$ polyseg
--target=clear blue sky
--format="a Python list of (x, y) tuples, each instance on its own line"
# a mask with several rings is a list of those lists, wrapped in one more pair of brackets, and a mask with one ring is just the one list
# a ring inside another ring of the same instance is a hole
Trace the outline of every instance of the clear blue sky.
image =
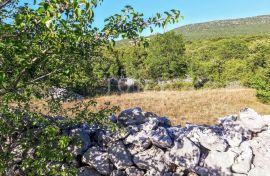
[[(176, 9), (180, 10), (185, 19), (176, 24), (168, 26), (168, 30), (177, 27), (187, 24), (216, 20), (236, 18), (253, 16), (270, 14), (270, 0), (104, 0), (102, 6), (98, 7), (95, 11), (96, 18), (95, 25), (98, 27), (102, 27), (104, 19), (109, 16), (119, 12), (126, 5), (130, 5), (134, 7), (137, 11), (142, 12), (147, 16), (151, 16), (157, 12), (160, 12), (172, 9)], [(157, 30), (154, 32), (162, 32), (162, 30), (155, 29)], [(27, 0), (21, 0), (21, 2), (27, 2)], [(148, 34), (148, 31), (143, 34)]]

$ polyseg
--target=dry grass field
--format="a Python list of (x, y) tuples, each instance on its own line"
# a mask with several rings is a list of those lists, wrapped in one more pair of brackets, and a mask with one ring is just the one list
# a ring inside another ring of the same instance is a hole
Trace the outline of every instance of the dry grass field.
[(105, 102), (109, 102), (113, 105), (119, 106), (121, 110), (132, 107), (141, 107), (145, 111), (150, 111), (155, 113), (161, 116), (166, 116), (170, 118), (174, 124), (184, 124), (188, 122), (199, 124), (214, 124), (218, 118), (230, 114), (238, 114), (239, 110), (245, 107), (249, 107), (255, 109), (258, 113), (265, 114), (270, 114), (270, 105), (263, 104), (258, 101), (255, 95), (255, 90), (249, 89), (242, 88), (238, 89), (225, 89), (203, 90), (181, 91), (160, 91), (158, 92), (152, 91), (137, 93), (133, 93), (118, 95), (104, 96), (96, 98), (96, 101), (100, 104)]
[[(270, 105), (263, 104), (259, 102), (255, 95), (256, 93), (254, 89), (240, 88), (236, 89), (223, 89), (201, 90), (177, 91), (150, 91), (135, 93), (130, 93), (118, 95), (103, 96), (95, 98), (98, 104), (96, 108), (90, 110), (97, 110), (105, 107), (103, 103), (110, 102), (112, 106), (119, 106), (121, 110), (133, 107), (141, 107), (145, 111), (153, 112), (161, 116), (165, 116), (170, 118), (174, 125), (180, 124), (184, 126), (187, 122), (199, 124), (212, 124), (216, 123), (217, 118), (232, 114), (238, 114), (239, 110), (245, 107), (249, 107), (254, 109), (261, 114), (270, 114)], [(35, 109), (40, 109), (43, 113), (47, 113), (46, 107), (40, 102), (36, 101), (32, 104)], [(75, 102), (64, 103), (64, 108), (74, 108)], [(87, 99), (83, 101), (88, 101)]]

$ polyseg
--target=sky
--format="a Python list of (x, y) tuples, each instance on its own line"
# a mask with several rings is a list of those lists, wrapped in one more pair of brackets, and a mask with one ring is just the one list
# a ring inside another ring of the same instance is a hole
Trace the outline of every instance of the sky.
[[(119, 12), (126, 5), (130, 5), (138, 11), (144, 13), (145, 17), (153, 16), (156, 12), (160, 12), (167, 11), (171, 9), (175, 9), (180, 10), (182, 15), (184, 16), (184, 20), (180, 20), (178, 24), (170, 25), (166, 28), (169, 30), (184, 25), (215, 20), (230, 19), (246, 17), (262, 15), (270, 14), (270, 0), (104, 0), (101, 6), (95, 9), (95, 25), (100, 28), (103, 26), (105, 18)], [(163, 32), (163, 29), (157, 29), (156, 27), (155, 32)], [(143, 35), (149, 35), (151, 31), (145, 31)], [(27, 0), (23, 0), (20, 2), (27, 2)]]

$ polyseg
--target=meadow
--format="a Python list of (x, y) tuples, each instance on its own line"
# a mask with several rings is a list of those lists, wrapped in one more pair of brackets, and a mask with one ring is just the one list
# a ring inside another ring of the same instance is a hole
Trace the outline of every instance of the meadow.
[[(270, 114), (270, 105), (263, 104), (259, 102), (256, 96), (256, 91), (253, 89), (243, 88), (223, 89), (219, 89), (179, 91), (149, 91), (134, 93), (129, 93), (118, 95), (101, 96), (94, 99), (98, 103), (96, 108), (100, 109), (104, 108), (103, 103), (109, 102), (115, 106), (119, 106), (121, 111), (122, 110), (133, 107), (141, 107), (145, 111), (153, 112), (161, 116), (166, 116), (176, 125), (185, 125), (186, 123), (207, 124), (215, 124), (218, 118), (228, 115), (234, 114), (238, 114), (240, 110), (245, 107), (249, 107), (254, 109), (261, 114)], [(65, 109), (74, 106), (74, 102), (64, 103)], [(89, 101), (87, 99), (83, 101)]]

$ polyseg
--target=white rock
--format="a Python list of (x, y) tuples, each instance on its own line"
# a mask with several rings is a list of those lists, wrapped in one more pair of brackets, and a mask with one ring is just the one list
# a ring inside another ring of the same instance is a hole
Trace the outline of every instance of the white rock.
[(232, 175), (231, 168), (233, 164), (236, 157), (237, 157), (237, 153), (233, 152), (229, 150), (226, 152), (224, 152), (210, 151), (208, 155), (205, 160), (205, 166), (210, 169), (208, 170), (213, 170), (219, 174), (220, 175)]
[(137, 168), (133, 166), (133, 167), (126, 168), (125, 173), (126, 171), (127, 176), (144, 176), (144, 171), (140, 170)]
[(164, 173), (168, 171), (169, 169), (168, 165), (164, 162), (164, 151), (154, 146), (153, 145), (150, 149), (146, 150), (135, 155), (134, 154), (133, 161), (138, 168), (146, 170), (152, 170), (150, 169), (157, 171), (161, 173)]
[(116, 167), (117, 169), (122, 170), (126, 169), (128, 167), (133, 165), (133, 164), (132, 160), (131, 155), (124, 145), (122, 141), (118, 141), (118, 142), (111, 144), (113, 145), (108, 148), (109, 157), (112, 162)]
[(242, 147), (242, 149), (244, 149), (241, 153), (236, 159), (235, 162), (232, 167), (232, 170), (237, 173), (247, 174), (251, 168), (252, 159), (253, 157), (253, 153), (251, 147), (247, 146), (246, 147)]
[(86, 153), (83, 155), (82, 160), (83, 162), (88, 164), (90, 166), (94, 168), (101, 174), (106, 175), (110, 175), (113, 169), (113, 167), (110, 162), (109, 159), (109, 157), (107, 153), (102, 151), (98, 148), (97, 147), (93, 147), (89, 149), (88, 149)]
[(201, 127), (197, 126), (199, 127), (193, 127), (191, 131), (188, 133), (187, 137), (191, 139), (193, 142), (198, 143), (204, 147), (210, 150), (218, 151), (222, 151), (221, 152), (226, 150), (228, 146), (227, 142), (223, 139), (221, 130), (219, 133), (215, 131), (216, 129), (211, 128), (213, 127)]
[(141, 108), (135, 107), (137, 108), (133, 108), (122, 111), (119, 115), (117, 120), (118, 120), (119, 123), (125, 126), (134, 125), (138, 125), (143, 124), (146, 120), (144, 114), (143, 116), (143, 112)]
[(198, 165), (200, 158), (200, 149), (191, 141), (187, 138), (185, 137), (181, 139), (183, 140), (177, 141), (175, 141), (174, 145), (170, 150), (166, 152), (165, 156), (168, 163), (172, 163), (177, 165), (180, 166), (184, 166), (188, 168), (192, 168)]
[(240, 111), (240, 118), (241, 122), (245, 128), (246, 128), (251, 131), (256, 132), (261, 132), (264, 128), (266, 124), (261, 115), (260, 115), (252, 109), (248, 108), (246, 108)]
[(162, 127), (158, 127), (156, 130), (152, 130), (150, 133), (149, 138), (153, 144), (157, 146), (157, 147), (164, 148), (170, 148), (172, 146), (173, 142), (171, 138), (166, 129), (167, 128)]
[(145, 131), (143, 130), (139, 132), (134, 134), (130, 134), (124, 141), (125, 144), (131, 144), (135, 145), (138, 151), (143, 151), (147, 149), (151, 146), (152, 142), (150, 140), (148, 136), (150, 135)]

